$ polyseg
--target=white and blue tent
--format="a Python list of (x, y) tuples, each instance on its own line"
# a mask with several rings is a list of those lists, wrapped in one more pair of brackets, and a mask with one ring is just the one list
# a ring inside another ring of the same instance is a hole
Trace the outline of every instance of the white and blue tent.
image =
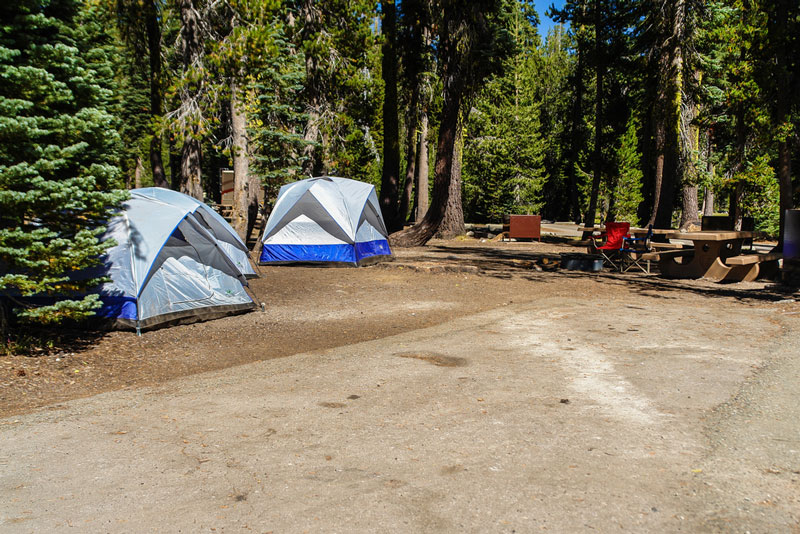
[(177, 192), (158, 188), (131, 190), (131, 198), (123, 204), (121, 212), (109, 221), (104, 239), (115, 239), (116, 245), (106, 251), (102, 265), (88, 275), (109, 277), (111, 281), (102, 285), (99, 290), (102, 307), (97, 314), (123, 325), (139, 329), (178, 319), (201, 319), (252, 309), (256, 305), (246, 291), (248, 273), (254, 273), (248, 260), (247, 249), (229, 225), (211, 209), (192, 198)]
[(351, 179), (324, 176), (302, 180), (281, 187), (261, 240), (262, 247), (259, 263), (268, 264), (302, 262), (325, 263), (337, 263), (359, 265), (391, 257), (391, 251), (387, 240), (388, 234), (383, 220), (374, 186)]

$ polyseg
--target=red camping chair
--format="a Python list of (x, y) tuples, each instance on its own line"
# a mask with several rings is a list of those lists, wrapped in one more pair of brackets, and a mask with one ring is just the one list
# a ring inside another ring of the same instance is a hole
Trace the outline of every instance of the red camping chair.
[[(592, 237), (593, 247), (596, 251), (602, 255), (604, 262), (609, 264), (613, 268), (619, 270), (621, 267), (621, 251), (624, 247), (624, 240), (628, 235), (630, 227), (630, 222), (607, 222), (605, 226), (605, 231), (596, 237)], [(605, 240), (602, 244), (598, 246), (598, 240)]]

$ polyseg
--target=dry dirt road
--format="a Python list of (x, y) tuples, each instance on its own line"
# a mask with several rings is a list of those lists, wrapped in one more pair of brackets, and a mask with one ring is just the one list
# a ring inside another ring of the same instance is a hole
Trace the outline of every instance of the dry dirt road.
[[(236, 342), (236, 351), (256, 350), (259, 321), (273, 325), (293, 316), (300, 337), (313, 338), (348, 317), (356, 329), (362, 311), (379, 310), (374, 300), (349, 299), (349, 278), (391, 279), (393, 287), (437, 278), (454, 289), (425, 299), (393, 300), (390, 289), (379, 303), (397, 321), (448, 309), (445, 321), (391, 335), (185, 376), (148, 386), (116, 390), (0, 419), (0, 532), (514, 532), (800, 532), (800, 359), (797, 348), (800, 318), (797, 294), (776, 295), (765, 285), (668, 284), (654, 277), (496, 271), (423, 273), (396, 266), (372, 270), (328, 270), (318, 276), (341, 276), (326, 309), (291, 306), (223, 321), (253, 323), (253, 337)], [(536, 245), (500, 255), (514, 266), (536, 261)], [(444, 247), (438, 260), (464, 265), (463, 257)], [(472, 289), (476, 303), (454, 297), (456, 284)], [(178, 328), (176, 336), (197, 335), (210, 327)], [(436, 257), (399, 259), (428, 268)], [(482, 291), (509, 291), (494, 305)]]

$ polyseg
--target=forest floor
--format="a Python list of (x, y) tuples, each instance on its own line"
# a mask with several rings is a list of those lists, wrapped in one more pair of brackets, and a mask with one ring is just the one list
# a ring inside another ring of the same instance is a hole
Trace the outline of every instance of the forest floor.
[(111, 332), (84, 335), (35, 354), (0, 357), (0, 530), (15, 532), (51, 531), (74, 525), (87, 532), (201, 531), (250, 528), (259, 532), (498, 532), (626, 530), (677, 532), (800, 532), (800, 364), (795, 343), (800, 331), (800, 292), (767, 282), (729, 284), (661, 279), (658, 275), (577, 272), (558, 269), (559, 253), (578, 251), (567, 238), (552, 238), (540, 244), (473, 240), (435, 241), (424, 247), (396, 251), (396, 261), (364, 268), (265, 267), (250, 286), (266, 310), (143, 333)]

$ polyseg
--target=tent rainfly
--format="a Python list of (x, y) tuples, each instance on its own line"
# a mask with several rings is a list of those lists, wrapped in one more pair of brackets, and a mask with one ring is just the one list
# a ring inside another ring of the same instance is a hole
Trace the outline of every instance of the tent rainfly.
[(134, 189), (130, 192), (132, 197), (143, 198), (183, 208), (193, 212), (193, 216), (216, 238), (220, 247), (246, 277), (251, 278), (257, 277), (249, 258), (249, 250), (244, 242), (223, 217), (209, 206), (192, 197), (173, 190), (156, 187)]
[(110, 221), (103, 239), (115, 239), (116, 245), (106, 251), (103, 265), (90, 275), (106, 275), (112, 280), (102, 285), (99, 291), (103, 306), (97, 313), (122, 325), (140, 329), (176, 319), (191, 318), (209, 318), (223, 314), (253, 309), (256, 305), (245, 290), (247, 274), (255, 275), (248, 260), (247, 249), (229, 225), (211, 209), (194, 199), (178, 192), (157, 188), (131, 190), (131, 198), (123, 204), (122, 211)]
[(323, 176), (295, 182), (282, 187), (261, 239), (262, 247), (259, 263), (264, 264), (303, 262), (360, 265), (386, 259), (392, 255), (387, 238), (388, 234), (381, 214), (374, 186), (361, 182), (344, 178)]

